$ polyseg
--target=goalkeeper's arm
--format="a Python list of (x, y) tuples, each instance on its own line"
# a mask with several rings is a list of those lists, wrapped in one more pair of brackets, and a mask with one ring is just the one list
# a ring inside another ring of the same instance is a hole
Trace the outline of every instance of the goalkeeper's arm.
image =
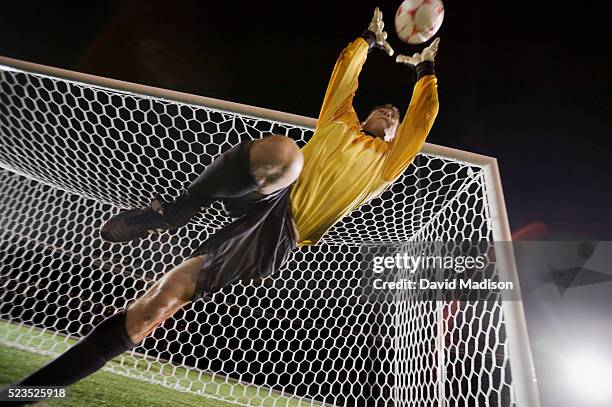
[(355, 114), (351, 104), (358, 86), (358, 78), (370, 48), (381, 48), (391, 56), (394, 52), (386, 40), (387, 34), (383, 30), (382, 13), (376, 7), (372, 20), (363, 35), (352, 42), (342, 51), (336, 63), (328, 85), (317, 123), (317, 129), (346, 113)]
[(401, 175), (419, 152), (424, 144), (438, 112), (439, 106), (437, 87), (437, 80), (434, 69), (434, 59), (438, 49), (439, 39), (435, 39), (430, 46), (426, 48), (420, 53), (416, 53), (412, 56), (398, 55), (396, 61), (410, 66), (416, 70), (417, 80), (407, 112), (387, 152), (387, 156), (382, 175), (385, 180), (392, 181)]

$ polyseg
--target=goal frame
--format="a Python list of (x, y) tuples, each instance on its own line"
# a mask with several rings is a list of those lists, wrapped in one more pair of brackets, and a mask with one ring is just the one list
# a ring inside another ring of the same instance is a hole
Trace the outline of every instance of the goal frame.
[[(23, 61), (0, 56), (0, 69), (58, 78), (68, 81), (83, 83), (99, 88), (159, 99), (215, 109), (222, 111), (271, 120), (285, 124), (314, 129), (317, 119), (208, 97), (195, 95), (72, 71)], [(506, 325), (511, 333), (507, 338), (510, 365), (517, 406), (540, 407), (534, 364), (527, 334), (527, 326), (522, 302), (517, 300), (504, 300), (502, 306)], [(496, 158), (429, 143), (425, 143), (421, 152), (479, 166), (484, 170), (486, 193), (493, 238), (494, 242), (508, 242), (512, 241), (498, 163)], [(496, 251), (496, 259), (499, 265), (500, 279), (514, 283), (516, 288), (520, 287), (512, 245), (503, 243)], [(2, 168), (18, 173), (14, 168), (7, 168), (0, 164)]]

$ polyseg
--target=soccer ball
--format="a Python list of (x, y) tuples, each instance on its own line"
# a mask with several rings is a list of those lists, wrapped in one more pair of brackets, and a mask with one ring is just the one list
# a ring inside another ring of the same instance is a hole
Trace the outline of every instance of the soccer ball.
[(421, 44), (433, 37), (440, 27), (442, 23), (444, 15), (444, 7), (441, 0), (404, 0), (399, 7), (395, 16), (395, 26), (398, 37), (404, 42), (411, 44)]

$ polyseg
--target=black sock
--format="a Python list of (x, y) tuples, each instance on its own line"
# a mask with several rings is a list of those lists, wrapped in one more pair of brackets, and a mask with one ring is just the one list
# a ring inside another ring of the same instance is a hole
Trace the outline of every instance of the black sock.
[(37, 371), (15, 384), (17, 386), (68, 386), (93, 373), (100, 369), (111, 359), (138, 345), (130, 340), (125, 327), (125, 310), (108, 317), (77, 343), (55, 359)]
[(178, 227), (185, 225), (194, 216), (199, 212), (201, 207), (206, 206), (215, 200), (240, 197), (257, 190), (259, 186), (252, 173), (250, 163), (249, 154), (252, 140), (247, 140), (238, 144), (217, 158), (190, 184), (185, 192), (174, 202), (164, 204), (163, 214), (165, 222)]

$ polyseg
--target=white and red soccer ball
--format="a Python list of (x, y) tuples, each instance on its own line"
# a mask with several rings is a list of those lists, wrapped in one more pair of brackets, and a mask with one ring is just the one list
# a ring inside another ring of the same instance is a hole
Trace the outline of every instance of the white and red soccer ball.
[(421, 44), (432, 38), (441, 26), (444, 16), (444, 6), (441, 0), (404, 0), (399, 7), (395, 16), (395, 26), (398, 37), (404, 42), (410, 44)]

